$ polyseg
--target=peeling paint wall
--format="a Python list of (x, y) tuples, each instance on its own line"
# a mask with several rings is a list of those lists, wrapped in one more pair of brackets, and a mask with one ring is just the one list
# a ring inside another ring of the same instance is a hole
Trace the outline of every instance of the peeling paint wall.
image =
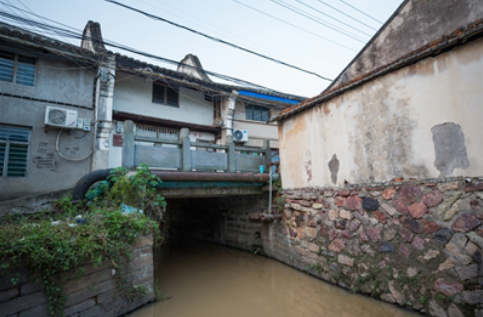
[[(293, 117), (288, 118), (279, 124), (282, 172), (284, 188), (297, 188), (311, 186), (340, 186), (344, 184), (383, 182), (398, 178), (413, 178), (461, 176), (483, 176), (483, 166), (481, 159), (483, 152), (483, 134), (480, 129), (483, 116), (483, 38), (432, 58), (429, 58), (374, 80)], [(308, 180), (306, 172), (306, 152), (311, 150), (312, 178)], [(333, 182), (335, 167), (328, 167), (335, 154), (339, 162), (336, 183)], [(445, 144), (452, 146), (451, 150), (444, 150)], [(441, 125), (454, 128), (437, 128)]]
[(483, 17), (483, 6), (480, 0), (446, 0), (442, 1), (410, 0), (402, 7), (397, 15), (379, 34), (342, 73), (332, 86), (336, 86), (391, 62), (408, 53), (440, 38), (444, 34), (449, 34), (459, 27), (465, 26)]

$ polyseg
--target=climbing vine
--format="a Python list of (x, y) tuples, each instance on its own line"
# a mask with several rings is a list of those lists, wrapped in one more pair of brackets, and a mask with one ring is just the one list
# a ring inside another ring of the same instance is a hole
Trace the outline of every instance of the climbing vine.
[[(52, 316), (63, 315), (66, 299), (62, 289), (65, 282), (60, 276), (67, 271), (80, 273), (87, 260), (95, 266), (110, 260), (115, 268), (120, 268), (129, 257), (132, 244), (141, 236), (152, 234), (157, 245), (163, 242), (159, 229), (166, 203), (164, 198), (156, 194), (156, 185), (162, 181), (150, 172), (145, 164), (131, 175), (123, 168), (113, 170), (108, 180), (97, 185), (88, 194), (92, 199), (83, 203), (73, 204), (68, 197), (58, 201), (56, 210), (34, 215), (18, 215), (4, 217), (0, 225), (0, 260), (3, 264), (0, 268), (2, 272), (9, 272), (9, 269), (20, 265), (26, 266), (39, 277), (48, 297)], [(18, 278), (13, 275), (11, 281), (14, 285)]]

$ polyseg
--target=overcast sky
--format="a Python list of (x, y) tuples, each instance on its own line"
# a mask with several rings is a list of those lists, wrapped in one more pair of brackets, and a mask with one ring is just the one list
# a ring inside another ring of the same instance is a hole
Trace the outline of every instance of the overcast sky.
[[(213, 36), (332, 79), (336, 77), (381, 26), (375, 19), (384, 23), (403, 0), (178, 0), (117, 0), (120, 2)], [(140, 14), (101, 0), (0, 0), (1, 11), (29, 16), (26, 12), (18, 12), (7, 3), (81, 30), (89, 19), (100, 23), (104, 38), (147, 52), (178, 61), (189, 53), (197, 55), (205, 69), (252, 82), (283, 92), (311, 97), (320, 93), (329, 83), (315, 76), (303, 73), (218, 43), (165, 23), (154, 20)], [(372, 17), (368, 17), (348, 6), (344, 2), (356, 7)], [(292, 11), (301, 10), (317, 22)], [(145, 57), (136, 57), (151, 63), (158, 63)], [(292, 10), (287, 9), (275, 2), (291, 6)], [(78, 45), (79, 41), (59, 38)], [(115, 48), (108, 49), (130, 55)], [(336, 8), (345, 14), (338, 12), (328, 6)], [(166, 64), (159, 64), (164, 67), (173, 68)], [(5, 23), (13, 23), (5, 19)]]

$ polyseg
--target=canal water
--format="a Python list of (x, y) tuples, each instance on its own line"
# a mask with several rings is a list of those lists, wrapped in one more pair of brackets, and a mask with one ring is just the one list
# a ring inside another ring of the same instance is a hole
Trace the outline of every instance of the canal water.
[(361, 316), (380, 317), (388, 317), (421, 316), (403, 310), (391, 305), (363, 296), (353, 294), (268, 258), (233, 249), (211, 244), (190, 241), (170, 245), (163, 250), (162, 254), (156, 256), (157, 268), (155, 276), (159, 290), (167, 299), (150, 304), (130, 314), (130, 317), (276, 317), (309, 317), (314, 316), (333, 317), (357, 317)]

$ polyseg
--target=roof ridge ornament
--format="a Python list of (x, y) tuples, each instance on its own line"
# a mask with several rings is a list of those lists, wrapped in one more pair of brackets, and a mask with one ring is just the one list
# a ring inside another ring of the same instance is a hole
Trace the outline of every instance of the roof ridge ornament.
[(106, 52), (107, 51), (105, 47), (101, 31), (101, 27), (99, 23), (89, 20), (86, 25), (83, 32), (81, 44), (81, 47), (90, 51), (94, 53)]

